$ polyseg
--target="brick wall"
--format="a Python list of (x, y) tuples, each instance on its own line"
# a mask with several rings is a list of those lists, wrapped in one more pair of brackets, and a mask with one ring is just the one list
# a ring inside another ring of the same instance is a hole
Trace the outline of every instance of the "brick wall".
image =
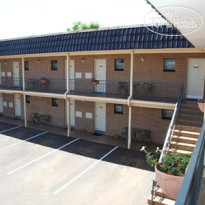
[[(25, 71), (25, 78), (41, 78), (43, 77), (57, 79), (64, 79), (65, 73), (65, 62), (66, 58), (64, 57), (45, 57), (43, 58), (26, 58), (25, 61), (29, 61), (29, 70)], [(57, 60), (58, 62), (58, 70), (51, 70), (51, 60)], [(39, 62), (40, 59), (40, 64)]]
[(30, 117), (32, 113), (38, 113), (44, 115), (49, 115), (51, 116), (51, 120), (50, 124), (55, 126), (64, 127), (65, 127), (65, 101), (61, 99), (58, 100), (59, 104), (58, 107), (53, 107), (51, 102), (51, 98), (34, 97), (32, 96), (30, 97), (31, 101), (30, 104), (26, 103), (27, 109), (27, 119), (30, 120)]
[(162, 110), (160, 109), (143, 108), (139, 108), (135, 107), (132, 110), (132, 127), (135, 128), (147, 129), (151, 131), (151, 138), (152, 142), (163, 144), (170, 122), (170, 120), (164, 119), (162, 119)]
[[(93, 102), (89, 102), (75, 101), (75, 114), (76, 112), (80, 112), (82, 113), (82, 117), (75, 117), (75, 129), (84, 131), (93, 132), (94, 128), (94, 119), (93, 121), (94, 115), (94, 104)], [(92, 113), (93, 115), (92, 119), (90, 119), (86, 118), (86, 112)]]
[[(14, 118), (15, 116), (15, 110), (14, 99), (14, 95), (6, 94), (2, 94), (3, 100), (3, 115), (9, 117)], [(9, 103), (11, 103), (14, 105), (11, 107), (9, 107)], [(5, 101), (6, 105), (5, 107), (4, 103)]]

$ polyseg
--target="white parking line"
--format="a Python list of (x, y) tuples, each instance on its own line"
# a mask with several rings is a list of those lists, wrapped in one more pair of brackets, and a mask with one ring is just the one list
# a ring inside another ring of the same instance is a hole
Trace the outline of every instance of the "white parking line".
[(2, 148), (0, 148), (0, 152), (1, 151), (14, 146), (22, 143), (25, 141), (27, 141), (42, 135), (47, 133), (49, 131), (46, 131), (42, 133), (36, 135), (23, 140), (20, 139), (21, 141), (14, 143), (10, 145), (6, 146)]
[(77, 141), (78, 140), (80, 139), (78, 138), (74, 140), (56, 149), (51, 151), (52, 152), (49, 152), (44, 155), (42, 155), (42, 156), (35, 159), (24, 165), (17, 168), (13, 170), (8, 172), (7, 175), (9, 175), (18, 171), (38, 161), (58, 151), (59, 150), (60, 150), (65, 147)]
[(21, 127), (23, 126), (19, 126), (15, 127), (1, 131), (0, 134), (5, 132), (10, 131)]
[(116, 150), (118, 147), (117, 145), (116, 147), (115, 147), (110, 151), (94, 163), (82, 172), (67, 183), (60, 188), (54, 192), (52, 193), (55, 195), (59, 193), (61, 191), (66, 188), (74, 182), (79, 178), (86, 173), (95, 166), (106, 157)]

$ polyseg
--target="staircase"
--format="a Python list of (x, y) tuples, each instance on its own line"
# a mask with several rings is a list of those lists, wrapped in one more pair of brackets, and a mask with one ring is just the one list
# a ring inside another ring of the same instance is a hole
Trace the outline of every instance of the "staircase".
[[(195, 145), (199, 136), (200, 130), (202, 126), (203, 120), (203, 114), (198, 108), (197, 102), (193, 101), (183, 101), (183, 102), (179, 111), (178, 120), (177, 118), (176, 124), (172, 133), (171, 142), (170, 140), (169, 146), (167, 150), (171, 153), (183, 153), (185, 154), (192, 153), (195, 147)], [(172, 199), (165, 194), (163, 192), (160, 188), (155, 180), (154, 180), (150, 199), (148, 199), (148, 204), (157, 205), (170, 205), (175, 204), (175, 200)]]

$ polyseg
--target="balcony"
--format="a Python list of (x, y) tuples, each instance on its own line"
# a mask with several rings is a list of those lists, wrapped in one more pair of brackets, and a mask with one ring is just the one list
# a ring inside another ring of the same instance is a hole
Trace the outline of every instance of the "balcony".
[(76, 79), (74, 80), (70, 80), (70, 94), (77, 95), (95, 96), (98, 97), (108, 97), (127, 98), (129, 95), (130, 85), (129, 81), (110, 81), (98, 80), (100, 81), (86, 80)]
[[(102, 80), (93, 81), (92, 79), (87, 80), (79, 79), (70, 79), (70, 95), (78, 95), (98, 97), (106, 97), (126, 99), (130, 96), (130, 81)], [(181, 88), (181, 84), (172, 83), (150, 82), (145, 82), (133, 81), (133, 99), (136, 100), (159, 101), (164, 102), (176, 102)], [(25, 90), (28, 91), (38, 92), (51, 93), (64, 94), (66, 90), (66, 79), (54, 79), (48, 78), (42, 77), (44, 78), (25, 78)], [(7, 77), (3, 77), (0, 82), (0, 89), (15, 90), (22, 90), (22, 79), (20, 78)]]
[(134, 81), (133, 84), (133, 99), (140, 100), (148, 100), (161, 101), (172, 102), (176, 102), (178, 98), (180, 92), (181, 84), (173, 83), (154, 82), (142, 82)]
[(26, 91), (44, 92), (49, 93), (58, 93), (62, 94), (65, 93), (66, 89), (66, 80), (64, 79), (57, 79), (39, 78), (26, 78), (25, 81), (25, 87)]
[(22, 80), (21, 78), (7, 77), (1, 77), (0, 82), (0, 89), (13, 90), (22, 90)]

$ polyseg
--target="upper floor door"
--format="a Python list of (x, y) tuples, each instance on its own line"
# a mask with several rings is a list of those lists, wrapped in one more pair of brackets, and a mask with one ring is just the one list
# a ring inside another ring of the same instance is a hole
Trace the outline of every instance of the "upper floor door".
[(99, 81), (99, 84), (95, 86), (95, 92), (105, 93), (106, 91), (106, 59), (95, 59), (94, 72), (94, 78)]
[(187, 85), (186, 96), (187, 98), (196, 99), (202, 99), (204, 95), (205, 79), (205, 59), (201, 58), (202, 59), (196, 58), (192, 58), (188, 59), (187, 78)]
[[(70, 66), (69, 70), (70, 68), (69, 73), (70, 71), (69, 75), (70, 73), (70, 90), (73, 91), (75, 90), (75, 62), (74, 60), (70, 60)], [(65, 76), (66, 76), (68, 75), (67, 70), (67, 62), (65, 59)], [(65, 88), (67, 88), (67, 83), (65, 80)]]
[(13, 86), (15, 87), (19, 87), (20, 86), (20, 82), (19, 67), (19, 62), (13, 62)]

